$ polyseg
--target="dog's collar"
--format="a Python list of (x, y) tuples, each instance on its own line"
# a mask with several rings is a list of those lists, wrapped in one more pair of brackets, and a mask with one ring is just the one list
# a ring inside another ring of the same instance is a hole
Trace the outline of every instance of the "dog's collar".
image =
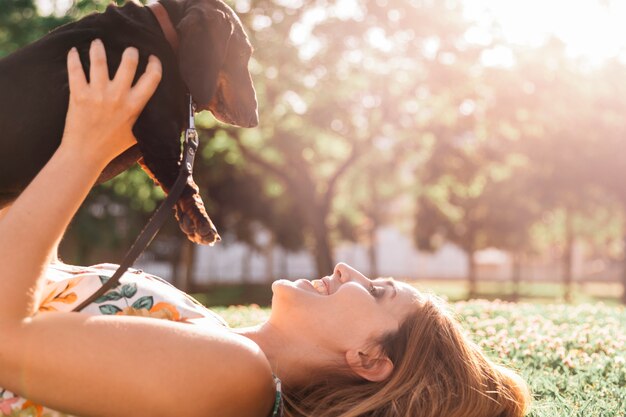
[(161, 3), (157, 2), (147, 6), (153, 14), (157, 20), (159, 24), (164, 35), (174, 51), (177, 52), (179, 43), (178, 36), (176, 31), (164, 6)]

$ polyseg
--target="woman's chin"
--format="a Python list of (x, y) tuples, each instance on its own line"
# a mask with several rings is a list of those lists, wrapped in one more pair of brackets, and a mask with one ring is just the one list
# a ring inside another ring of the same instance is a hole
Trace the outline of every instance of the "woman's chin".
[(279, 279), (275, 281), (274, 281), (271, 286), (272, 292), (275, 294), (282, 291), (291, 289), (295, 287), (295, 283), (292, 281), (285, 279)]

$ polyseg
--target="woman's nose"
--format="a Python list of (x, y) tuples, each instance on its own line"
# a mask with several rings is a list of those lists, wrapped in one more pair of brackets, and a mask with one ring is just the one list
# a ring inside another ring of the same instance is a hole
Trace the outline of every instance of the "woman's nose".
[(367, 278), (358, 271), (350, 266), (344, 263), (338, 263), (335, 267), (333, 271), (334, 275), (338, 277), (339, 281), (343, 283), (349, 281), (356, 279), (365, 279)]
[(347, 265), (342, 263), (338, 263), (334, 268), (333, 273), (333, 275), (337, 277), (341, 283), (345, 282), (347, 275)]

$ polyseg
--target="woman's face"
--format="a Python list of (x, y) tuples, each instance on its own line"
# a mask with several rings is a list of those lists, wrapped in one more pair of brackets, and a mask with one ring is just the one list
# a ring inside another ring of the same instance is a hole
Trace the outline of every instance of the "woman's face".
[(273, 293), (271, 321), (285, 329), (306, 338), (320, 348), (341, 354), (351, 349), (361, 349), (387, 333), (396, 331), (405, 317), (415, 308), (421, 297), (419, 292), (409, 285), (389, 279), (382, 278), (371, 280), (346, 264), (340, 263), (335, 267), (332, 275), (313, 281), (300, 279), (296, 281), (280, 280), (274, 282), (272, 286)]

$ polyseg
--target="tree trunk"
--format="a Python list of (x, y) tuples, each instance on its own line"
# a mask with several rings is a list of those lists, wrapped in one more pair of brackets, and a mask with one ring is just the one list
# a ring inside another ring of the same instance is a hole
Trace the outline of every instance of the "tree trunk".
[(332, 273), (334, 265), (332, 250), (328, 233), (325, 226), (323, 227), (319, 225), (313, 229), (313, 233), (315, 242), (314, 252), (317, 276), (320, 277)]
[(253, 253), (251, 246), (246, 246), (244, 255), (241, 260), (241, 274), (240, 279), (243, 284), (249, 282), (251, 274), (251, 260)]
[(378, 268), (377, 245), (377, 226), (376, 222), (372, 222), (371, 228), (369, 230), (368, 248), (369, 268), (369, 273), (371, 279), (375, 278), (379, 276)]
[(187, 292), (193, 283), (193, 279), (195, 259), (195, 245), (185, 238), (181, 246), (179, 261), (174, 278), (175, 286), (181, 290)]
[(274, 247), (275, 247), (273, 234), (272, 234), (269, 241), (265, 247), (264, 250), (266, 262), (266, 269), (265, 273), (266, 275), (265, 280), (268, 282), (273, 282), (274, 280), (275, 269), (274, 256)]
[(564, 285), (564, 298), (566, 303), (571, 303), (572, 299), (572, 289), (573, 275), (572, 271), (573, 253), (574, 241), (572, 219), (571, 213), (566, 210), (565, 229), (565, 246), (562, 261), (562, 277)]
[(468, 298), (475, 298), (477, 294), (477, 276), (476, 265), (474, 257), (475, 251), (473, 250), (467, 250), (468, 260)]
[(378, 268), (377, 245), (377, 231), (379, 227), (381, 215), (380, 214), (380, 200), (377, 186), (376, 185), (376, 177), (378, 177), (378, 169), (374, 168), (368, 175), (368, 185), (370, 196), (370, 201), (371, 207), (369, 215), (371, 223), (368, 232), (368, 245), (369, 271), (370, 277), (374, 278), (379, 276)]
[(309, 247), (313, 254), (316, 268), (316, 273), (318, 277), (322, 277), (331, 273), (334, 267), (332, 248), (329, 236), (329, 232), (326, 221), (330, 207), (326, 204), (315, 203), (305, 199), (301, 199), (297, 201), (299, 208), (304, 214), (306, 219), (306, 223), (312, 236), (312, 248)]
[(282, 249), (281, 251), (280, 262), (280, 277), (278, 278), (285, 278), (289, 277), (288, 263), (288, 259), (289, 253), (286, 249)]
[(170, 256), (168, 258), (170, 269), (170, 280), (174, 285), (178, 287), (179, 283), (179, 267), (181, 260), (184, 244), (180, 239), (178, 244), (174, 245), (174, 250), (170, 252)]
[(328, 207), (318, 204), (304, 207), (305, 213), (307, 213), (308, 223), (310, 226), (313, 238), (313, 253), (315, 260), (317, 277), (321, 277), (332, 273), (334, 266), (332, 247), (330, 240), (329, 231), (326, 224), (326, 220), (328, 213)]
[(623, 252), (622, 281), (623, 286), (622, 295), (622, 303), (626, 305), (626, 232), (625, 230), (623, 239), (624, 247)]
[(513, 289), (512, 298), (515, 302), (519, 301), (520, 295), (521, 268), (521, 255), (518, 251), (513, 254), (512, 273), (512, 277)]

